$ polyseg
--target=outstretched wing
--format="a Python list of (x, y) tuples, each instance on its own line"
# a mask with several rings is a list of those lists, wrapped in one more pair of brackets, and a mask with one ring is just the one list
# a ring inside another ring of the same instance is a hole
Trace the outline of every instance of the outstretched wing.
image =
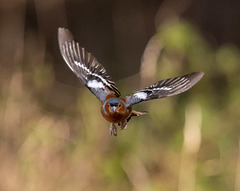
[(202, 77), (205, 74), (202, 72), (195, 72), (190, 74), (189, 74), (179, 77), (171, 78), (163, 80), (160, 81), (151, 86), (146, 88), (131, 95), (126, 97), (126, 100), (127, 106), (133, 105), (143, 101), (146, 101), (154, 99), (162, 98), (179, 94), (186, 91), (196, 84)]
[(87, 52), (84, 48), (80, 47), (78, 42), (75, 42), (72, 33), (68, 29), (62, 28), (58, 28), (58, 38), (61, 54), (63, 58), (69, 67), (86, 87), (102, 102), (103, 102), (108, 94), (113, 94), (119, 97), (120, 93), (117, 88), (115, 84), (111, 79), (111, 78), (107, 73), (105, 69), (97, 60), (91, 53)]

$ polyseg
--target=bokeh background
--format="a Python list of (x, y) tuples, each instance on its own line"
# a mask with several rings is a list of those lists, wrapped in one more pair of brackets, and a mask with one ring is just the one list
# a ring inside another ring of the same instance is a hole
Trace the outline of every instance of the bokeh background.
[[(170, 191), (174, 190), (183, 191), (216, 191), (240, 191), (240, 148), (239, 144), (240, 124), (240, 0), (181, 0), (130, 0), (92, 0), (0, 0), (0, 177), (0, 191), (20, 191), (87, 190), (92, 191), (99, 190)], [(177, 96), (138, 104), (134, 108), (141, 111), (148, 111), (148, 115), (132, 119), (128, 125), (128, 130), (119, 131), (117, 138), (109, 135), (109, 123), (104, 120), (100, 112), (100, 102), (84, 87), (79, 82), (61, 58), (57, 40), (57, 29), (61, 26), (69, 28), (81, 45), (94, 54), (115, 80), (123, 96), (145, 87), (161, 79), (183, 75), (195, 71), (205, 71), (205, 77), (189, 91)]]

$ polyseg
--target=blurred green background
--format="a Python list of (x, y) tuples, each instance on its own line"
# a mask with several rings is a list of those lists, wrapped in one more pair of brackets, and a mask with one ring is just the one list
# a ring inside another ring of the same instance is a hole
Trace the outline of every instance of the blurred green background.
[[(91, 191), (100, 190), (170, 191), (174, 190), (183, 191), (240, 190), (240, 154), (239, 150), (240, 118), (240, 1), (236, 0), (201, 1), (187, 0), (182, 1), (172, 0), (159, 1), (155, 0), (144, 1), (110, 0), (68, 0), (42, 0), (0, 0), (0, 7), (0, 177), (0, 191), (20, 191), (87, 190)], [(103, 64), (116, 82), (123, 96), (145, 87), (159, 80), (182, 75), (195, 71), (205, 71), (205, 77), (189, 91), (177, 96), (139, 104), (133, 107), (141, 111), (148, 111), (148, 115), (131, 119), (126, 131), (119, 131), (117, 137), (109, 136), (109, 123), (102, 118), (100, 111), (100, 102), (84, 87), (79, 82), (61, 58), (57, 40), (57, 29), (61, 26), (69, 28), (79, 42)]]

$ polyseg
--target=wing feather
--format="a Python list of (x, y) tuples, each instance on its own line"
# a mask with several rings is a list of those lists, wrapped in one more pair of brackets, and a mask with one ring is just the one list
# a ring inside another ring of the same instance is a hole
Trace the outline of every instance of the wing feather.
[(162, 80), (158, 82), (153, 85), (146, 88), (131, 95), (126, 97), (126, 100), (127, 106), (133, 105), (140, 102), (155, 99), (162, 98), (179, 94), (186, 91), (192, 87), (203, 77), (204, 73), (202, 72), (193, 72), (195, 73), (188, 74), (183, 76)]
[(112, 81), (110, 76), (105, 69), (97, 60), (93, 55), (85, 50), (85, 48), (79, 46), (79, 43), (74, 41), (74, 38), (71, 32), (67, 29), (63, 28), (59, 28), (58, 33), (58, 37), (61, 54), (66, 63), (84, 85), (102, 102), (103, 102), (108, 94), (113, 94), (117, 97), (119, 97), (120, 93), (114, 82)]

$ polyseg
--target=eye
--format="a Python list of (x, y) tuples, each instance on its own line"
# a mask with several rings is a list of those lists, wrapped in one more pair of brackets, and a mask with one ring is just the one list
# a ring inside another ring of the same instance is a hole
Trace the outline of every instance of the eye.
[(110, 104), (108, 102), (107, 104), (107, 108), (109, 109), (110, 108)]
[(120, 103), (119, 102), (118, 107), (122, 107), (122, 103)]

